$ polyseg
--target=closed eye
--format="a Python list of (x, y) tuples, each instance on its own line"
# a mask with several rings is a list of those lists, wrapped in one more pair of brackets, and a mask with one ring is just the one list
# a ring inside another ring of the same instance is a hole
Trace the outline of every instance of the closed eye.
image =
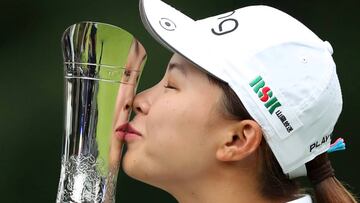
[(166, 81), (164, 85), (165, 88), (170, 89), (178, 89), (176, 87), (172, 85), (170, 81)]
[(166, 88), (171, 89), (176, 89), (176, 88), (170, 85), (167, 84), (163, 86)]

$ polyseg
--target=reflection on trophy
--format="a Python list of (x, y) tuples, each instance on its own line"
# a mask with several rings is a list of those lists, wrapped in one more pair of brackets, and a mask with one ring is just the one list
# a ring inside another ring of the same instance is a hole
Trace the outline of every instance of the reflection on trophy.
[(60, 179), (56, 202), (73, 203), (85, 202), (90, 203), (115, 202), (115, 194), (117, 175), (121, 159), (122, 141), (115, 134), (116, 127), (129, 122), (130, 108), (146, 58), (146, 53), (144, 48), (131, 34), (120, 28), (108, 24), (89, 22), (83, 22), (71, 26), (64, 33), (62, 40), (65, 70), (65, 129), (63, 143)]

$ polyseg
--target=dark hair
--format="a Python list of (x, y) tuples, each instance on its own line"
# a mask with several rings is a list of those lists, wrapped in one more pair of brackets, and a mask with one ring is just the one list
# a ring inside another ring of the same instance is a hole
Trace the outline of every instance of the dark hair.
[[(260, 188), (262, 195), (266, 198), (273, 200), (288, 200), (295, 199), (297, 195), (304, 193), (304, 189), (301, 189), (297, 181), (291, 179), (285, 174), (283, 172), (279, 164), (266, 141), (262, 138), (259, 151), (261, 159), (260, 161), (262, 169), (259, 179), (261, 181)], [(321, 181), (313, 186), (314, 188), (316, 203), (338, 203), (357, 202), (354, 196), (333, 176)], [(228, 84), (207, 73), (210, 83), (220, 87), (223, 91), (222, 104), (225, 110), (223, 113), (230, 118), (239, 120), (248, 119), (253, 119), (247, 111), (238, 97)], [(326, 155), (324, 156), (319, 156), (308, 163), (312, 167), (307, 167), (308, 171), (318, 167), (319, 163), (326, 161), (330, 163)]]

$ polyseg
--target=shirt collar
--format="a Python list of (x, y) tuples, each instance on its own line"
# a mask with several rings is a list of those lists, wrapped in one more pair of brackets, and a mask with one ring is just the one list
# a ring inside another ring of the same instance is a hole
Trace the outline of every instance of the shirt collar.
[(311, 199), (310, 195), (306, 194), (304, 195), (302, 195), (297, 199), (287, 202), (288, 203), (312, 203), (312, 199)]

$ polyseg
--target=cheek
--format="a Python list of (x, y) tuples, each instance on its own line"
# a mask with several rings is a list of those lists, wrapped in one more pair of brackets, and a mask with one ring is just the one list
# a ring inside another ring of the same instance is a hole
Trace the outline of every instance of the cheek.
[(194, 142), (200, 136), (194, 136), (201, 133), (201, 128), (204, 122), (202, 122), (203, 118), (197, 118), (201, 113), (198, 108), (194, 108), (193, 104), (185, 101), (167, 99), (169, 100), (164, 100), (164, 101), (153, 106), (149, 115), (147, 119), (146, 125), (147, 133), (149, 133), (150, 138), (160, 144), (174, 145), (182, 143)]
[(161, 166), (171, 167), (173, 172), (177, 170), (182, 171), (186, 168), (191, 169), (195, 173), (195, 168), (199, 169), (206, 167), (205, 162), (209, 161), (213, 156), (211, 140), (207, 139), (208, 135), (208, 128), (206, 124), (207, 116), (206, 109), (203, 104), (183, 101), (184, 102), (176, 101), (166, 100), (163, 102), (152, 106), (152, 108), (146, 123), (146, 127), (149, 138), (146, 142), (145, 152), (146, 156)]
[(175, 103), (169, 99), (158, 103), (153, 105), (147, 119), (146, 126), (146, 131), (148, 134), (149, 138), (147, 141), (149, 145), (152, 149), (152, 151), (161, 151), (166, 154), (167, 152), (174, 153), (171, 151), (178, 151), (178, 149), (186, 139), (187, 130), (185, 130), (190, 128), (184, 128), (188, 122), (186, 118), (187, 116), (187, 108), (183, 104)]

